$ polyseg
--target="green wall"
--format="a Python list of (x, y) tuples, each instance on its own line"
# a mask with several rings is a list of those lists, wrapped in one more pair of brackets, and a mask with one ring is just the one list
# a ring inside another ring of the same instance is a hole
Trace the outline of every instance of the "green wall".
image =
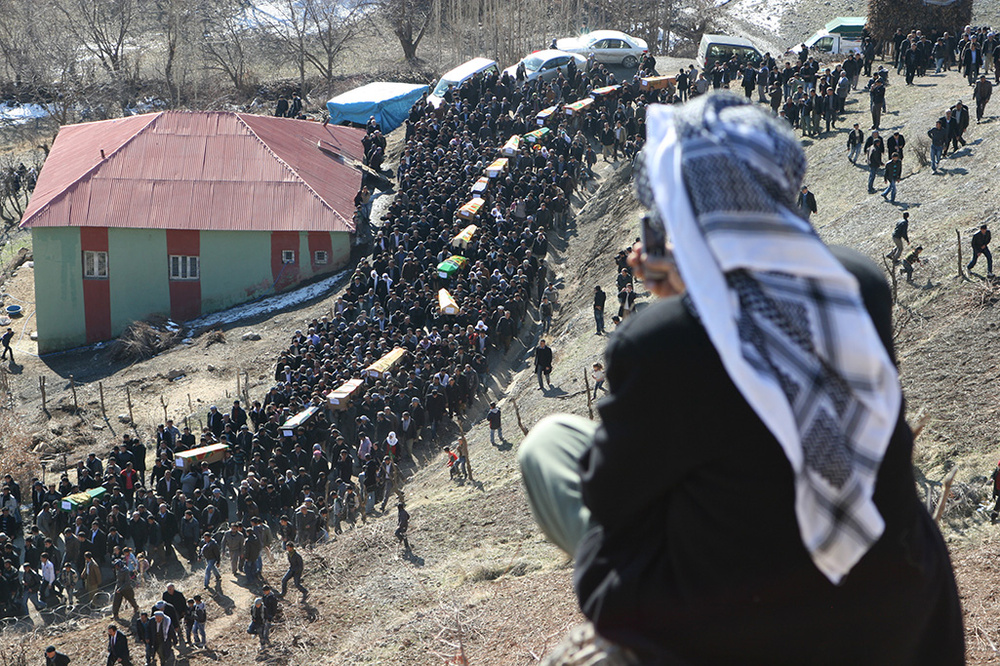
[(207, 313), (223, 309), (245, 301), (270, 290), (274, 282), (271, 265), (271, 241), (269, 232), (243, 231), (202, 231), (200, 239), (202, 312)]
[(152, 315), (170, 316), (170, 301), (166, 231), (160, 230), (125, 228), (110, 228), (108, 232), (109, 272), (112, 335), (118, 336), (134, 321), (146, 319)]
[(39, 353), (71, 348), (85, 344), (86, 340), (84, 304), (82, 281), (82, 256), (79, 227), (44, 227), (32, 230), (32, 247), (34, 264), (36, 328), (39, 334), (38, 343)]
[(332, 242), (332, 251), (329, 260), (329, 272), (339, 271), (345, 267), (350, 259), (351, 249), (351, 234), (347, 232), (331, 232)]

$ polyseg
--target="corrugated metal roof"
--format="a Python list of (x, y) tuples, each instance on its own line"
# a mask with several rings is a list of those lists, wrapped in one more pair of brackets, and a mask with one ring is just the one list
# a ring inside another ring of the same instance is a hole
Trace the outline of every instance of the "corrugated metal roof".
[(360, 187), (363, 130), (296, 120), (227, 112), (191, 112), (169, 111), (114, 120), (80, 124), (62, 128), (45, 163), (21, 227), (74, 226), (218, 230), (307, 231), (353, 231), (354, 197)]

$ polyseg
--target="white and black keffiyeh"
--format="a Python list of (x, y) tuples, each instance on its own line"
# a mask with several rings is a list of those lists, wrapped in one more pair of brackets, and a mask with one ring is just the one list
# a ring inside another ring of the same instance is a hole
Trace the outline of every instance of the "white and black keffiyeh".
[(664, 220), (690, 300), (737, 388), (782, 446), (795, 474), (796, 514), (802, 540), (819, 570), (838, 584), (881, 535), (885, 524), (872, 499), (878, 470), (897, 421), (901, 398), (897, 372), (864, 306), (856, 279), (841, 265), (797, 211), (795, 201), (805, 170), (805, 157), (796, 139), (770, 115), (732, 94), (710, 94), (681, 107), (651, 106), (647, 118), (648, 139), (636, 180), (640, 199)]

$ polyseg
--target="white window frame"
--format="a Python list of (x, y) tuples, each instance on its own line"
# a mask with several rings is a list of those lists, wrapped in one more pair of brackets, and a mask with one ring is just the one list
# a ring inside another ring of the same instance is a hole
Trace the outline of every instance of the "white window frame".
[(281, 256), (283, 264), (295, 264), (295, 250), (282, 250)]
[[(108, 267), (108, 252), (104, 251), (83, 251), (83, 271), (85, 279), (108, 279), (109, 272)], [(103, 257), (103, 271), (101, 271), (101, 257)]]
[(168, 267), (169, 279), (172, 281), (195, 281), (200, 280), (200, 256), (176, 255), (169, 255), (168, 260)]
[(316, 250), (314, 253), (314, 263), (318, 265), (324, 265), (329, 263), (329, 255), (327, 251), (323, 250)]

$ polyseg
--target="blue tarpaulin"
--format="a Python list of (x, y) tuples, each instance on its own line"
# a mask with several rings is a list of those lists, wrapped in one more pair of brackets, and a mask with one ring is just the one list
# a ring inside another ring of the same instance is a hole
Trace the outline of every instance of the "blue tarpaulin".
[(427, 85), (387, 82), (374, 82), (336, 96), (327, 103), (331, 123), (340, 123), (349, 121), (362, 125), (366, 124), (372, 115), (381, 125), (383, 133), (387, 133), (402, 125), (406, 119), (413, 104), (429, 89)]

